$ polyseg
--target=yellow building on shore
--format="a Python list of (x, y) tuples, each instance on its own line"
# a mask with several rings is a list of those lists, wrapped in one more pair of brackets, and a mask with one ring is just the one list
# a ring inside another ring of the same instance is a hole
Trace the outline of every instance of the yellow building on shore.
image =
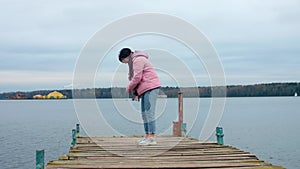
[(54, 91), (50, 93), (46, 96), (44, 96), (37, 94), (39, 95), (35, 95), (34, 94), (33, 99), (67, 99), (67, 97), (61, 93), (57, 91)]
[(33, 99), (43, 99), (43, 96), (38, 94), (39, 95), (35, 95), (34, 94)]

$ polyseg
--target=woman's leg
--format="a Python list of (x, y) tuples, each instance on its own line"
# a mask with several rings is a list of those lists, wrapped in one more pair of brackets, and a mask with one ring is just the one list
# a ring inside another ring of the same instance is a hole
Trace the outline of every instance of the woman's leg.
[(154, 89), (150, 91), (149, 97), (149, 101), (150, 107), (147, 113), (148, 114), (148, 118), (149, 124), (148, 122), (149, 134), (153, 137), (156, 132), (156, 122), (155, 117), (156, 103), (159, 90), (160, 89)]
[(156, 131), (155, 116), (155, 112), (157, 96), (159, 91), (159, 89), (154, 89), (144, 93), (141, 98), (142, 99), (141, 102), (142, 116), (144, 124), (145, 133), (148, 134), (154, 135)]
[(146, 107), (146, 103), (148, 99), (148, 95), (147, 92), (145, 93), (141, 96), (141, 110), (142, 118), (144, 126), (145, 135), (146, 137), (149, 133), (148, 123), (146, 112), (145, 113)]

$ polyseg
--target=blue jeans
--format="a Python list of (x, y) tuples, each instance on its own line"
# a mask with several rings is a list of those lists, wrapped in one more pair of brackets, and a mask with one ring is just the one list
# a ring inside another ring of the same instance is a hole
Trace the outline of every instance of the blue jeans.
[(156, 130), (155, 118), (155, 114), (156, 102), (159, 91), (159, 89), (157, 88), (155, 89), (149, 90), (142, 94), (141, 99), (141, 103), (142, 117), (144, 124), (144, 129), (146, 134), (155, 134)]

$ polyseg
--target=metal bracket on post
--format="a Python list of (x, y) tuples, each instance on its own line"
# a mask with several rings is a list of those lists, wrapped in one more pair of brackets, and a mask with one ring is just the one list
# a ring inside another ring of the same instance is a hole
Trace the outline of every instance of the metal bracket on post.
[(44, 150), (36, 150), (36, 169), (44, 169)]
[(223, 139), (224, 135), (223, 132), (223, 128), (221, 127), (216, 127), (216, 130), (217, 142), (219, 145), (223, 145), (224, 143)]
[(80, 134), (80, 124), (76, 124), (76, 135), (79, 136)]

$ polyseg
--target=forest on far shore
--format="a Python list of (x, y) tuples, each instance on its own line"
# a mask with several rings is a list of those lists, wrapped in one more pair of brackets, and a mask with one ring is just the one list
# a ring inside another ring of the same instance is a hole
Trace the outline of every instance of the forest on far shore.
[[(285, 96), (293, 96), (297, 93), (300, 94), (300, 82), (292, 82), (290, 83), (270, 83), (266, 84), (244, 85), (229, 85), (225, 87), (224, 86), (206, 87), (182, 87), (184, 88), (176, 87), (171, 87), (167, 86), (165, 87), (161, 87), (160, 95), (165, 96), (169, 98), (177, 97), (178, 92), (183, 92), (184, 97), (262, 97)], [(7, 99), (11, 97), (17, 95), (21, 95), (28, 99), (32, 99), (34, 95), (46, 95), (53, 91), (57, 91), (61, 93), (70, 99), (75, 98), (126, 98), (131, 97), (125, 93), (125, 88), (117, 87), (111, 88), (98, 88), (78, 89), (70, 90), (72, 89), (54, 90), (43, 90), (31, 91), (21, 92), (23, 91), (0, 93), (0, 99)]]

